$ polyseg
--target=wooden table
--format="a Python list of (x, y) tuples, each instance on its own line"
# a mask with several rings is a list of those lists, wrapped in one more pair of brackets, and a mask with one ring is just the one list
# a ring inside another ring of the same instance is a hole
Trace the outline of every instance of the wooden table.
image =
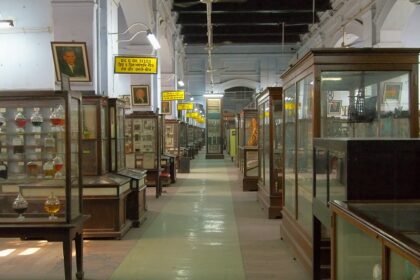
[(76, 275), (77, 279), (83, 279), (84, 275), (83, 268), (83, 223), (90, 217), (86, 215), (82, 215), (69, 224), (65, 223), (56, 223), (34, 222), (20, 222), (16, 221), (8, 223), (0, 223), (0, 238), (6, 238), (17, 237), (23, 239), (44, 239), (50, 242), (63, 242), (63, 252), (64, 260), (65, 280), (72, 280), (72, 241), (75, 240), (76, 256), (77, 271)]

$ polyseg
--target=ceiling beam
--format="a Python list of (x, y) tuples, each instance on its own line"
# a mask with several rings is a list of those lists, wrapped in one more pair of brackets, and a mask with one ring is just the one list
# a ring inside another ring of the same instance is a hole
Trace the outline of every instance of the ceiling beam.
[[(246, 25), (243, 24), (239, 25), (221, 25), (213, 26), (213, 34), (238, 33), (262, 33), (260, 32), (269, 33), (276, 33), (281, 32), (282, 28), (281, 24), (277, 23), (273, 25), (254, 25), (256, 24)], [(207, 30), (206, 26), (202, 25), (201, 26), (197, 25), (184, 25), (181, 29), (181, 34), (185, 35), (197, 33), (206, 34)], [(302, 33), (308, 32), (308, 24), (303, 24), (305, 25), (287, 26), (287, 24), (285, 28), (285, 32)]]

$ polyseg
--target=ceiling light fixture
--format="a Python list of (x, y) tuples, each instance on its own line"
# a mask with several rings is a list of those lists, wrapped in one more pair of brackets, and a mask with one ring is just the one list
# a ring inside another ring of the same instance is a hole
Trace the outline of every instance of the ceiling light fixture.
[(147, 30), (147, 38), (155, 50), (157, 50), (161, 48), (161, 47), (156, 37), (150, 30), (151, 29)]
[(117, 40), (118, 43), (125, 42), (129, 42), (133, 40), (137, 35), (141, 33), (145, 33), (147, 34), (147, 38), (154, 50), (157, 50), (161, 48), (159, 42), (156, 37), (152, 32), (149, 27), (145, 24), (141, 22), (138, 22), (134, 23), (130, 26), (123, 32), (119, 33), (107, 33), (110, 35), (123, 35), (128, 33), (130, 29), (131, 29), (135, 26), (139, 26), (138, 25), (142, 26), (146, 28), (146, 31), (139, 31), (137, 32), (130, 38), (129, 39)]
[(340, 81), (343, 79), (340, 77), (325, 77), (321, 78), (321, 81)]
[(190, 97), (190, 101), (193, 101), (194, 99), (194, 97)]
[(184, 87), (185, 85), (183, 81), (181, 79), (180, 81), (179, 79), (178, 84), (180, 87)]
[(14, 23), (13, 20), (0, 20), (0, 27), (1, 29), (5, 29), (14, 27)]
[(211, 93), (213, 94), (204, 94), (203, 97), (208, 98), (221, 98), (225, 95), (221, 94), (215, 94)]

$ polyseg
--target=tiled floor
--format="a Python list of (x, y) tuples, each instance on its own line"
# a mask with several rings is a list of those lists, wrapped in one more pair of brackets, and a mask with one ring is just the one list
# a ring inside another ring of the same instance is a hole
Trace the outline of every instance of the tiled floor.
[[(191, 174), (179, 174), (178, 183), (166, 189), (167, 193), (157, 200), (150, 192), (148, 219), (141, 228), (130, 230), (123, 240), (90, 240), (85, 242), (85, 279), (145, 279), (150, 280), (171, 279), (210, 279), (214, 280), (223, 279), (258, 279), (305, 280), (310, 278), (301, 269), (298, 263), (294, 261), (285, 244), (280, 240), (279, 225), (281, 220), (269, 220), (265, 218), (256, 201), (256, 193), (243, 193), (238, 170), (229, 159), (221, 160), (205, 160), (201, 153), (198, 158), (192, 161)], [(0, 279), (63, 279), (63, 273), (61, 248), (60, 244), (31, 241), (22, 241), (14, 239), (0, 239)], [(40, 248), (30, 255), (19, 255), (28, 248)]]

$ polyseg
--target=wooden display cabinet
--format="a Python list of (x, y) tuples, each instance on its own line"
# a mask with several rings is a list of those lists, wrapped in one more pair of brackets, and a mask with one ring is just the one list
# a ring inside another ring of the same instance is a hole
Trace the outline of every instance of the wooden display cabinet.
[(159, 123), (159, 115), (152, 112), (144, 112), (136, 111), (131, 114), (126, 116), (126, 121), (131, 124), (131, 127), (125, 127), (131, 131), (125, 135), (132, 135), (133, 151), (135, 153), (126, 155), (127, 167), (137, 169), (147, 170), (147, 174), (145, 182), (147, 186), (156, 186), (156, 197), (161, 196), (160, 174), (161, 170), (160, 165), (160, 160), (161, 152), (160, 148)]
[(241, 121), (239, 129), (240, 137), (241, 140), (239, 148), (240, 159), (241, 159), (240, 165), (240, 169), (243, 174), (243, 191), (258, 191), (258, 134), (257, 109), (243, 109), (241, 113)]
[(196, 154), (194, 135), (194, 126), (190, 124), (188, 124), (187, 127), (187, 145), (189, 153), (189, 157), (192, 159), (194, 159)]
[(258, 148), (259, 152), (258, 175), (258, 200), (260, 204), (265, 210), (268, 218), (272, 219), (281, 217), (283, 193), (283, 113), (282, 88), (276, 87), (269, 87), (257, 96), (258, 124)]
[(403, 138), (418, 137), (418, 49), (392, 49), (365, 48), (361, 49), (315, 49), (310, 51), (281, 76), (283, 81), (284, 109), (284, 193), (283, 222), (280, 227), (282, 236), (289, 244), (308, 272), (312, 272), (313, 252), (312, 225), (313, 171), (313, 139), (318, 137), (327, 138), (347, 137), (358, 138)]
[(58, 92), (48, 91), (38, 92), (12, 91), (0, 93), (0, 237), (18, 237), (22, 239), (41, 238), (51, 241), (58, 241), (63, 242), (63, 249), (65, 273), (64, 279), (72, 280), (72, 239), (76, 244), (77, 279), (83, 279), (83, 225), (88, 216), (82, 215), (82, 158), (80, 153), (82, 126), (82, 100), (80, 92)]
[(418, 218), (420, 214), (420, 202), (416, 201), (364, 202), (366, 201), (350, 202), (332, 201), (331, 205), (332, 215), (332, 265), (331, 280), (341, 279), (345, 280), (360, 279), (388, 280), (413, 279), (420, 279), (420, 230), (418, 226)]
[(241, 155), (239, 152), (239, 146), (240, 146), (242, 142), (240, 137), (241, 133), (240, 132), (241, 118), (241, 114), (237, 114), (235, 118), (235, 122), (236, 138), (236, 147), (237, 155), (235, 163), (238, 168), (241, 168)]
[(187, 125), (185, 122), (181, 122), (179, 126), (179, 139), (180, 155), (182, 155), (184, 157), (188, 157), (187, 130)]
[(109, 155), (108, 150), (109, 140), (107, 128), (109, 123), (108, 110), (108, 98), (104, 96), (99, 96), (89, 92), (87, 93), (83, 93), (82, 99), (83, 117), (82, 151), (82, 158), (84, 163), (83, 171), (83, 175), (102, 175), (108, 172)]
[(180, 138), (179, 134), (180, 130), (180, 123), (178, 120), (166, 119), (165, 122), (165, 145), (164, 154), (172, 155), (175, 156), (177, 161), (179, 160), (180, 150)]
[(129, 193), (125, 202), (126, 212), (126, 217), (132, 221), (132, 227), (138, 227), (145, 221), (147, 208), (146, 197), (146, 185), (145, 183), (146, 171), (138, 169), (130, 169), (126, 168), (126, 159), (124, 150), (125, 144), (125, 104), (123, 100), (114, 98), (110, 98), (109, 101), (109, 119), (110, 123), (109, 128), (110, 141), (109, 154), (110, 164), (109, 162), (110, 171), (122, 176), (127, 177), (131, 179), (131, 192)]

